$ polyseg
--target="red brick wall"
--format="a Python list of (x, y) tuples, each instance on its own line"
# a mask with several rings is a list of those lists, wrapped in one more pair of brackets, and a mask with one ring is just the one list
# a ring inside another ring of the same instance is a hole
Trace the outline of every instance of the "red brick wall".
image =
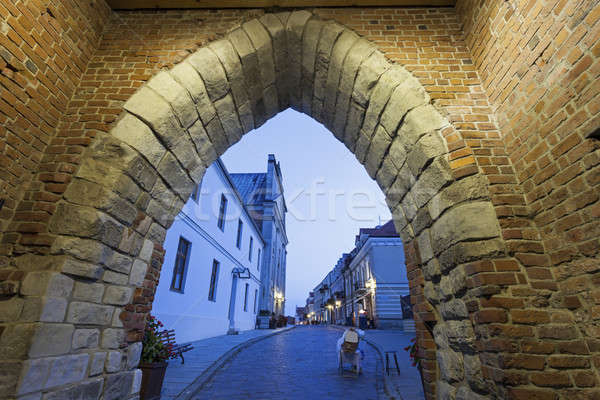
[[(11, 219), (47, 148), (51, 143), (61, 120), (91, 56), (95, 51), (110, 11), (104, 0), (78, 1), (0, 0), (0, 7), (0, 113), (0, 198), (6, 201), (0, 213), (0, 232), (7, 228), (7, 222)], [(27, 229), (35, 229), (35, 222), (47, 222), (48, 216), (43, 207), (37, 208), (36, 199), (31, 199), (20, 206), (18, 212), (30, 210), (35, 207), (39, 212), (25, 217), (30, 223)], [(15, 237), (8, 237), (5, 241), (11, 242)]]

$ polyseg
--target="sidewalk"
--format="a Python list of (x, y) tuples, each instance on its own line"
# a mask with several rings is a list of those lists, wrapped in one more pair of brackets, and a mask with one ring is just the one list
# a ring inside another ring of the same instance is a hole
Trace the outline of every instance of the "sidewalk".
[(409, 355), (404, 348), (410, 344), (410, 339), (416, 336), (414, 332), (407, 332), (400, 330), (367, 330), (365, 333), (366, 340), (373, 342), (379, 347), (383, 354), (383, 361), (384, 365), (383, 373), (386, 374), (385, 367), (385, 351), (394, 350), (397, 352), (400, 371), (400, 376), (396, 370), (394, 360), (390, 358), (390, 375), (386, 375), (387, 381), (390, 385), (391, 395), (398, 399), (397, 395), (404, 400), (417, 400), (424, 399), (424, 394), (419, 373), (417, 368), (412, 366)]
[[(365, 340), (371, 344), (376, 346), (381, 353), (383, 366), (383, 372), (387, 391), (392, 399), (401, 400), (424, 400), (424, 395), (420, 375), (417, 368), (412, 366), (409, 355), (404, 348), (410, 344), (410, 340), (415, 336), (415, 332), (408, 332), (401, 330), (384, 330), (370, 329), (365, 331)], [(390, 351), (394, 349), (397, 353), (398, 362), (400, 369), (400, 374), (399, 376), (392, 356), (390, 360), (390, 373), (388, 376), (385, 369), (385, 351)], [(347, 329), (347, 326), (335, 325), (340, 329)]]
[[(181, 358), (170, 360), (166, 373), (161, 394), (161, 400), (174, 400), (190, 385), (198, 386), (199, 382), (195, 382), (202, 374), (209, 375), (203, 378), (209, 378), (211, 370), (225, 360), (219, 360), (230, 351), (234, 351), (237, 346), (242, 345), (246, 342), (279, 333), (293, 328), (293, 326), (285, 327), (286, 328), (242, 331), (237, 335), (225, 335), (214, 337), (192, 342), (194, 349), (188, 352), (184, 353), (185, 364), (181, 364)], [(186, 398), (183, 395), (179, 398)]]

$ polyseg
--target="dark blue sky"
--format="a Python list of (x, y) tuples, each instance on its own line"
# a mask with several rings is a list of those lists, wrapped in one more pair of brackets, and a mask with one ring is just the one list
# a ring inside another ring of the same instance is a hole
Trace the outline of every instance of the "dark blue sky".
[(294, 315), (296, 305), (303, 305), (308, 293), (335, 264), (342, 253), (350, 251), (354, 246), (354, 238), (360, 227), (373, 227), (390, 219), (390, 213), (385, 203), (383, 193), (350, 151), (329, 132), (325, 127), (306, 115), (288, 109), (270, 120), (260, 128), (249, 133), (238, 143), (229, 149), (222, 158), (229, 172), (266, 172), (267, 155), (272, 152), (281, 164), (286, 199), (288, 207), (287, 224), (288, 244), (286, 311), (287, 315)]

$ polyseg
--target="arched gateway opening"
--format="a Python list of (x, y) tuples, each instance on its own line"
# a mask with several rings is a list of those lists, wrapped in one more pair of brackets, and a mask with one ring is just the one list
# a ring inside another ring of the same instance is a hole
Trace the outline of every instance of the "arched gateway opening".
[[(485, 354), (494, 346), (483, 346), (483, 341), (501, 333), (473, 327), (476, 323), (505, 322), (505, 311), (479, 310), (478, 297), (501, 293), (507, 285), (516, 284), (518, 266), (508, 255), (484, 177), (474, 169), (458, 173), (450, 167), (446, 139), (455, 129), (433, 105), (420, 83), (402, 67), (391, 64), (373, 44), (336, 22), (322, 20), (305, 10), (266, 15), (245, 23), (190, 55), (169, 71), (160, 72), (128, 99), (122, 114), (109, 133), (99, 135), (83, 155), (82, 162), (49, 224), (50, 233), (57, 235), (44, 271), (30, 275), (23, 283), (25, 295), (40, 298), (43, 304), (39, 323), (10, 326), (28, 358), (20, 372), (16, 394), (54, 393), (59, 397), (79, 391), (103, 391), (105, 399), (136, 397), (140, 376), (136, 368), (139, 359), (141, 334), (160, 272), (163, 241), (167, 230), (209, 165), (248, 132), (289, 106), (323, 123), (354, 154), (385, 193), (397, 229), (404, 241), (419, 341), (424, 362), (425, 389), (428, 399), (456, 394), (456, 398), (473, 399), (502, 394), (504, 389), (496, 386), (490, 378), (490, 370), (502, 367), (499, 360)], [(74, 331), (101, 336), (96, 349), (80, 351), (70, 346)], [(489, 285), (484, 278), (469, 277), (476, 272), (505, 272), (505, 281)], [(25, 255), (22, 262), (35, 263)], [(101, 368), (108, 362), (112, 369)]]

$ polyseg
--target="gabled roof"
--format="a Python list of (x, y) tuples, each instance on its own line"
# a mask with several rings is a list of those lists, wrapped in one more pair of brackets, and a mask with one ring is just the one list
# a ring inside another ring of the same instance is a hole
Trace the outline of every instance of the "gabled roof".
[(384, 224), (384, 225), (373, 228), (361, 228), (359, 231), (359, 236), (363, 234), (367, 234), (371, 237), (394, 237), (398, 236), (398, 234), (393, 223), (393, 219)]
[(232, 173), (230, 176), (236, 188), (245, 204), (253, 204), (262, 202), (265, 200), (266, 188), (266, 173)]

